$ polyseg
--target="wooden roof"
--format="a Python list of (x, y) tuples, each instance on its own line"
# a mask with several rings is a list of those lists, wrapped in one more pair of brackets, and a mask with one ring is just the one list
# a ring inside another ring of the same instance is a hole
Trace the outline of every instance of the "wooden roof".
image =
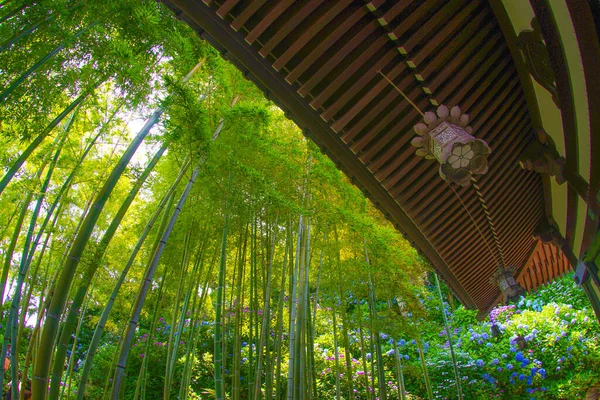
[[(532, 237), (535, 227), (545, 215), (544, 187), (540, 174), (522, 170), (518, 164), (520, 154), (535, 137), (519, 78), (509, 50), (494, 14), (485, 0), (365, 1), (339, 0), (274, 1), (258, 0), (163, 0), (176, 14), (216, 47), (285, 111), (386, 215), (414, 246), (428, 258), (465, 306), (486, 310), (497, 303), (500, 290), (488, 280), (500, 265), (517, 266), (523, 287), (532, 289), (565, 272), (567, 265), (561, 253), (550, 244), (544, 246)], [(451, 187), (439, 177), (437, 162), (416, 156), (410, 142), (414, 135), (413, 126), (423, 119), (379, 73), (385, 75), (424, 111), (435, 109), (436, 104), (457, 105), (470, 115), (475, 136), (486, 141), (492, 149), (488, 173), (480, 177), (471, 187)]]

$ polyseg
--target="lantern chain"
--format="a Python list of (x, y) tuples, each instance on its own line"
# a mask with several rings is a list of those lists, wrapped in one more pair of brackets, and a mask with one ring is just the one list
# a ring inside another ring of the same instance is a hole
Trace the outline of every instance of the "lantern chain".
[(472, 177), (473, 186), (478, 197), (480, 204), (483, 209), (495, 242), (501, 262), (501, 265), (505, 270), (507, 266), (505, 260), (504, 255), (500, 241), (491, 215), (488, 210), (485, 199), (482, 194), (478, 185), (478, 182), (475, 177)]

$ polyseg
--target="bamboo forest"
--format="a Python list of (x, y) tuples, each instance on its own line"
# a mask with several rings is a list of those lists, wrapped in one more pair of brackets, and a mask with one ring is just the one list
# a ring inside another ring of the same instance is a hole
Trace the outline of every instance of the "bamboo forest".
[(384, 399), (580, 399), (600, 387), (600, 328), (583, 290), (573, 280), (572, 272), (477, 319), (477, 310), (465, 308), (424, 257), (281, 109), (241, 72), (162, 3), (148, 0), (101, 1), (97, 0), (1, 0), (0, 5), (0, 184), (1, 340), (5, 360), (0, 382), (6, 399)]

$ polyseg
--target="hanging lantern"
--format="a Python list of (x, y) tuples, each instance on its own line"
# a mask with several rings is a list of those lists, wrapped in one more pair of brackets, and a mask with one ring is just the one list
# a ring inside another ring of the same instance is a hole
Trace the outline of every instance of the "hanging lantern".
[(488, 170), (487, 158), (492, 151), (486, 142), (471, 135), (473, 131), (472, 127), (468, 126), (469, 116), (461, 112), (460, 108), (456, 106), (449, 110), (447, 106), (442, 105), (437, 108), (437, 114), (431, 111), (424, 114), (424, 123), (415, 124), (414, 130), (419, 136), (415, 137), (410, 143), (417, 148), (416, 154), (427, 159), (436, 159), (440, 164), (440, 176), (449, 183), (456, 183), (462, 186), (468, 186), (473, 175), (485, 174)]
[(490, 280), (490, 282), (497, 284), (503, 296), (503, 301), (505, 304), (509, 301), (515, 301), (519, 299), (524, 293), (525, 295), (525, 290), (518, 284), (513, 276), (516, 269), (515, 267), (508, 267), (507, 269), (499, 268), (497, 272), (493, 276)]

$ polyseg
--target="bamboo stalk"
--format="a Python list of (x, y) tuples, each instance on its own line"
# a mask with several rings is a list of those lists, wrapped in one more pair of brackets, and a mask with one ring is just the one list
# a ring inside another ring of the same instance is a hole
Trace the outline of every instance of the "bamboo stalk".
[(113, 170), (100, 191), (90, 211), (85, 218), (75, 240), (68, 257), (62, 269), (57, 286), (57, 290), (54, 294), (42, 332), (41, 340), (42, 342), (35, 365), (35, 374), (32, 383), (32, 400), (44, 400), (47, 395), (47, 387), (53, 346), (58, 330), (60, 319), (75, 272), (96, 223), (105, 204), (130, 160), (143, 140), (163, 112), (159, 109), (147, 122), (140, 132), (132, 141)]
[[(172, 370), (175, 362), (177, 352), (175, 340), (178, 340), (177, 335), (177, 331), (175, 327), (178, 323), (179, 302), (180, 302), (183, 290), (183, 278), (187, 271), (187, 267), (189, 260), (189, 249), (191, 237), (191, 229), (189, 228), (184, 237), (184, 246), (181, 259), (179, 278), (176, 293), (175, 300), (173, 303), (173, 313), (170, 326), (169, 339), (167, 353), (165, 376), (163, 387), (163, 397), (167, 399), (170, 398), (171, 386), (171, 382), (173, 374)], [(183, 308), (181, 313), (184, 313)]]
[(224, 395), (222, 353), (222, 313), (224, 293), (224, 285), (226, 270), (226, 258), (227, 238), (229, 226), (229, 214), (230, 200), (232, 181), (232, 175), (230, 171), (228, 182), (228, 188), (225, 211), (225, 217), (222, 238), (220, 260), (220, 264), (216, 297), (215, 320), (214, 364), (215, 369), (214, 373), (215, 377), (215, 394), (216, 400), (224, 400)]
[(297, 294), (298, 281), (300, 258), (300, 254), (303, 232), (303, 216), (300, 215), (298, 224), (297, 243), (295, 255), (295, 261), (293, 265), (293, 273), (290, 277), (292, 282), (292, 286), (290, 300), (291, 306), (290, 304), (289, 343), (288, 374), (287, 397), (288, 400), (294, 400), (294, 379), (296, 360), (299, 356), (296, 351), (296, 328), (295, 328), (299, 298)]
[(129, 353), (134, 333), (137, 326), (140, 313), (155, 270), (159, 262), (171, 232), (200, 170), (201, 164), (195, 168), (184, 191), (181, 196), (162, 237), (159, 245), (154, 254), (150, 268), (146, 271), (143, 282), (137, 297), (132, 315), (127, 328), (116, 367), (115, 375), (113, 381), (112, 400), (118, 400), (120, 396), (120, 392), (127, 358)]
[[(27, 261), (31, 243), (37, 221), (50, 180), (59, 157), (67, 134), (72, 124), (73, 119), (72, 117), (64, 129), (63, 134), (58, 138), (56, 144), (57, 148), (50, 164), (43, 183), (38, 195), (34, 209), (32, 213), (28, 230), (25, 236), (25, 242), (23, 248), (16, 286), (14, 290), (11, 307), (4, 337), (4, 343), (2, 347), (2, 354), (5, 354), (7, 341), (11, 338), (11, 378), (13, 382), (17, 382), (18, 378), (18, 356), (20, 343), (18, 342), (19, 320), (18, 310), (21, 301), (22, 289), (28, 270), (29, 265)], [(18, 398), (18, 385), (12, 385), (11, 388), (13, 398)], [(23, 314), (27, 314), (27, 309), (23, 309)], [(0, 378), (0, 385), (2, 383)]]
[(334, 346), (335, 368), (335, 374), (336, 396), (336, 400), (340, 400), (341, 396), (340, 381), (340, 376), (339, 355), (338, 351), (337, 330), (337, 325), (336, 314), (335, 309), (332, 310), (333, 320), (333, 332)]
[(462, 388), (458, 366), (453, 347), (452, 341), (452, 337), (446, 314), (444, 303), (439, 280), (437, 274), (434, 272), (435, 281), (440, 302), (440, 307), (443, 317), (444, 325), (446, 333), (448, 340), (451, 357), (456, 385), (458, 399), (462, 400), (463, 398)]
[(286, 238), (282, 271), (280, 291), (278, 307), (277, 322), (275, 346), (277, 354), (276, 357), (277, 360), (275, 376), (275, 399), (281, 399), (281, 367), (283, 324), (283, 312), (285, 301), (285, 287), (287, 267), (288, 253), (289, 251), (291, 260), (292, 249), (291, 247), (292, 238), (291, 221), (288, 220), (288, 223), (286, 229)]
[[(261, 330), (258, 349), (257, 351), (258, 355), (258, 366), (256, 376), (254, 399), (259, 399), (260, 397), (261, 379), (262, 375), (263, 349), (267, 340), (266, 333), (269, 327), (269, 315), (271, 286), (273, 259), (275, 250), (276, 234), (274, 234), (272, 246), (268, 258), (267, 266), (266, 289), (264, 296), (263, 319), (261, 325)], [(277, 217), (274, 225), (277, 226)]]
[[(87, 354), (82, 371), (78, 391), (78, 400), (83, 399), (83, 395), (89, 374), (93, 363), (93, 359), (99, 345), (102, 334), (114, 303), (122, 285), (142, 246), (153, 227), (160, 214), (171, 198), (173, 198), (173, 194), (180, 181), (189, 167), (189, 162), (185, 162), (180, 171), (176, 179), (162, 199), (157, 208), (144, 229), (132, 251), (127, 263), (121, 273), (114, 287), (110, 297), (101, 315), (93, 335)], [(163, 217), (165, 225), (167, 220), (166, 217), (170, 211), (169, 205)], [(152, 254), (158, 244), (159, 236), (156, 243), (153, 247)], [(159, 232), (164, 230), (162, 223)]]
[(86, 269), (81, 283), (78, 288), (69, 308), (59, 340), (58, 347), (54, 357), (52, 377), (53, 376), (50, 388), (50, 397), (53, 398), (57, 396), (60, 389), (60, 377), (64, 368), (64, 361), (73, 329), (74, 329), (79, 315), (79, 311), (84, 301), (89, 287), (96, 272), (100, 265), (105, 253), (121, 222), (140, 189), (168, 147), (168, 143), (164, 143), (161, 147), (155, 154), (146, 167), (133, 186), (114, 217), (111, 223), (99, 242), (89, 265)]

